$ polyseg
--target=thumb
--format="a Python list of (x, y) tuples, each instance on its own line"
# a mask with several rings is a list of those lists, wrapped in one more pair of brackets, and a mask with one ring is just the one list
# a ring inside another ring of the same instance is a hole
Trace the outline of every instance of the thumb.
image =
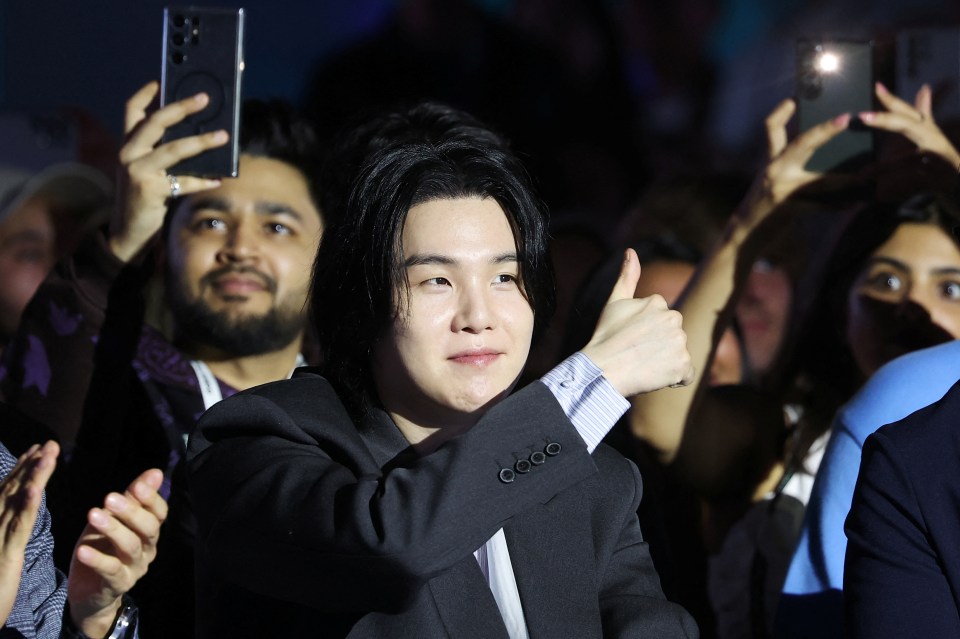
[(633, 299), (635, 295), (636, 287), (640, 277), (641, 271), (638, 257), (634, 249), (629, 248), (625, 251), (624, 258), (618, 279), (615, 283), (608, 299), (607, 304), (624, 299)]

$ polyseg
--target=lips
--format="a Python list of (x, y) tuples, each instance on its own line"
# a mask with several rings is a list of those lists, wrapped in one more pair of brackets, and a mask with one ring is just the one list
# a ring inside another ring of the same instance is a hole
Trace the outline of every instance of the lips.
[(248, 294), (266, 290), (266, 287), (263, 282), (255, 278), (239, 276), (224, 276), (213, 281), (213, 286), (218, 292), (228, 295), (237, 295)]
[(478, 349), (470, 349), (459, 352), (447, 358), (454, 363), (480, 367), (488, 365), (492, 363), (502, 355), (502, 352), (487, 348), (482, 348)]

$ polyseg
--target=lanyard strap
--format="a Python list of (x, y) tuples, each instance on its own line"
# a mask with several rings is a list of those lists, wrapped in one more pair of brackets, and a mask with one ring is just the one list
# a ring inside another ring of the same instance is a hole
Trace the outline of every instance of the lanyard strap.
[(191, 360), (190, 363), (196, 375), (204, 405), (204, 409), (208, 410), (214, 405), (223, 399), (222, 393), (218, 381), (206, 363), (198, 360)]
[[(191, 360), (190, 364), (196, 375), (204, 405), (204, 409), (208, 410), (214, 405), (223, 399), (223, 396), (218, 381), (206, 363), (199, 360)], [(298, 353), (294, 367), (287, 376), (288, 379), (297, 367), (305, 366), (306, 362), (302, 354)]]

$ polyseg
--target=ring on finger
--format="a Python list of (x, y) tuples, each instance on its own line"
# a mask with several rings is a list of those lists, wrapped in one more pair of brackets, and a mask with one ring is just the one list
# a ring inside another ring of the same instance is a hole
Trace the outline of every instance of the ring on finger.
[(169, 183), (170, 189), (170, 198), (176, 198), (180, 196), (181, 190), (181, 186), (176, 176), (168, 174), (166, 177)]

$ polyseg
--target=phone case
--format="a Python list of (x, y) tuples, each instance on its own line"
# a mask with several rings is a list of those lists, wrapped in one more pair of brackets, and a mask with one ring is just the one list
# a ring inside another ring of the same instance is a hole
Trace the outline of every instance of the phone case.
[(209, 95), (210, 101), (206, 108), (166, 130), (164, 142), (222, 129), (229, 133), (230, 141), (224, 146), (209, 150), (180, 162), (168, 171), (173, 174), (213, 177), (234, 177), (238, 176), (241, 85), (243, 61), (244, 10), (186, 6), (164, 8), (163, 63), (161, 79), (161, 106), (204, 92)]
[(874, 133), (857, 119), (857, 113), (874, 110), (874, 81), (873, 46), (871, 42), (828, 41), (800, 40), (797, 45), (797, 78), (796, 97), (800, 132), (805, 131), (820, 123), (849, 112), (853, 118), (849, 128), (841, 133), (815, 152), (806, 165), (807, 170), (821, 172), (853, 172), (872, 161), (874, 152)]

